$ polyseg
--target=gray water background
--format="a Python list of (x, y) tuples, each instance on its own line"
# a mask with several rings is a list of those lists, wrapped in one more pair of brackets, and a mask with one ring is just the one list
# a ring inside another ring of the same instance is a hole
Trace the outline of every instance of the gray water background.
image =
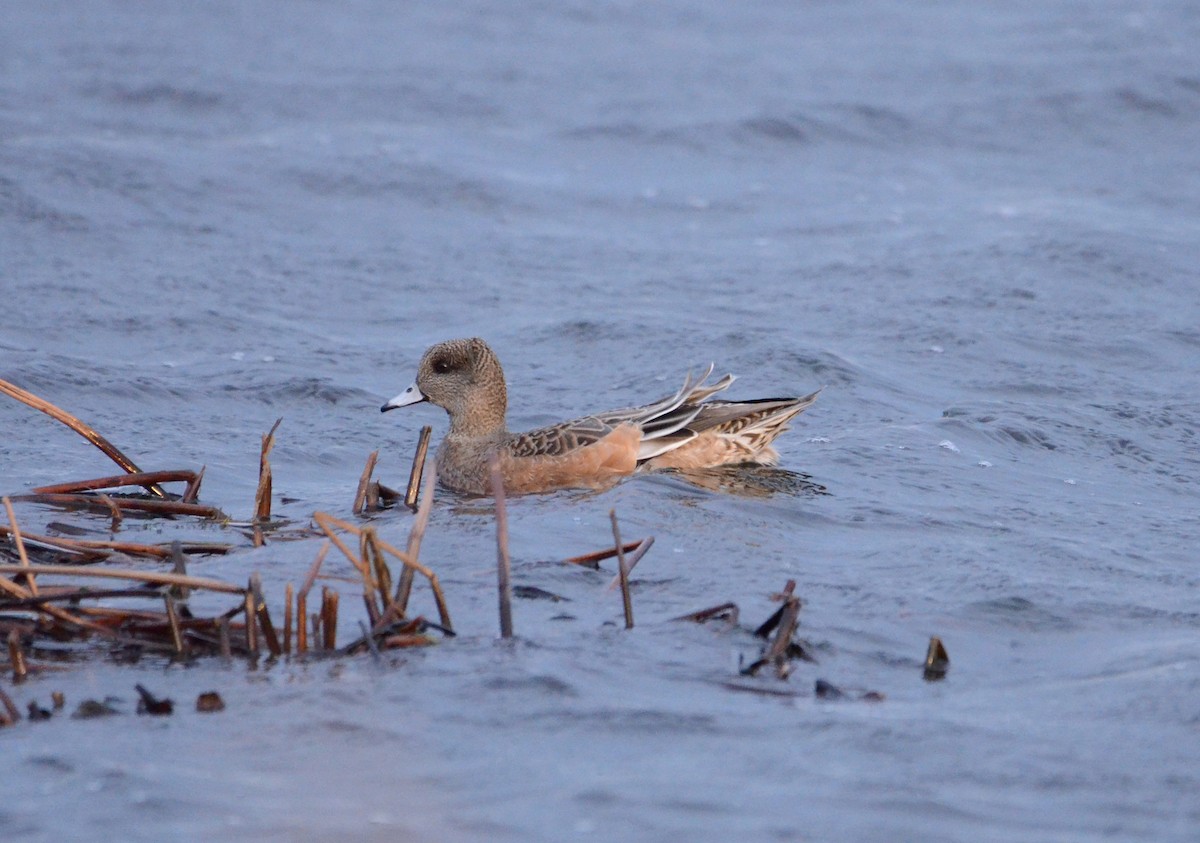
[[(1200, 616), (1196, 608), (1200, 216), (1200, 9), (1193, 2), (525, 3), (497, 4), (247, 3), (10, 2), (0, 20), (0, 374), (85, 418), (148, 469), (208, 467), (202, 498), (243, 519), (251, 513), (260, 436), (282, 415), (274, 459), (277, 512), (301, 524), (318, 508), (346, 517), (366, 453), (382, 447), (381, 478), (402, 486), (418, 428), (445, 418), (428, 406), (380, 416), (377, 406), (409, 383), (423, 348), (448, 336), (485, 335), (507, 366), (514, 429), (660, 396), (709, 360), (740, 376), (734, 397), (826, 391), (779, 443), (783, 468), (807, 473), (831, 493), (744, 498), (646, 476), (599, 495), (560, 493), (510, 503), (516, 581), (567, 596), (571, 602), (517, 601), (515, 647), (497, 642), (490, 507), (439, 496), (422, 556), (441, 576), (461, 637), (436, 648), (388, 657), (257, 665), (117, 665), (101, 654), (12, 690), (17, 699), (119, 695), (130, 712), (138, 680), (181, 703), (174, 718), (25, 723), (0, 735), (0, 839), (553, 840), (1195, 840), (1200, 834)], [(744, 682), (782, 697), (735, 690), (738, 660), (759, 653), (748, 632), (668, 622), (675, 615), (734, 599), (751, 627), (775, 608), (768, 596), (792, 577), (805, 601), (801, 632), (820, 658), (791, 677)], [(112, 466), (88, 443), (24, 406), (0, 402), (0, 492), (110, 472)], [(636, 629), (624, 632), (610, 575), (535, 564), (606, 544), (613, 507), (627, 536), (658, 540), (635, 574)], [(238, 581), (260, 570), (274, 601), (305, 572), (318, 544), (310, 539), (194, 561), (191, 571)], [(245, 540), (235, 530), (127, 520), (121, 537)], [(882, 704), (824, 702), (810, 694), (816, 678), (888, 695)], [(953, 663), (946, 682), (923, 683), (919, 666), (931, 634), (944, 639)], [(105, 537), (108, 519), (21, 506), (28, 528), (63, 519)], [(374, 520), (393, 544), (405, 540), (411, 516), (395, 510)], [(195, 715), (189, 702), (212, 687), (227, 698), (224, 715)], [(353, 626), (352, 586), (343, 587), (343, 627)]]

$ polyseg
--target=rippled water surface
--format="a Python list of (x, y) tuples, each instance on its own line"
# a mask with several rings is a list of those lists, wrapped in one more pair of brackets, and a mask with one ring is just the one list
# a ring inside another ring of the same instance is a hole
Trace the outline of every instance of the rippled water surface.
[[(760, 498), (704, 489), (668, 476), (639, 477), (601, 494), (560, 493), (509, 502), (515, 581), (567, 599), (517, 601), (513, 646), (497, 641), (491, 505), (439, 495), (421, 557), (440, 573), (460, 637), (434, 648), (385, 656), (241, 665), (88, 659), (8, 689), (16, 700), (118, 696), (131, 713), (137, 681), (181, 702), (175, 717), (24, 723), (1, 734), (0, 838), (456, 840), (1181, 840), (1200, 835), (1200, 614), (1197, 610), (1200, 321), (1200, 13), (1193, 3), (528, 3), (506, 4), (10, 2), (0, 20), (0, 375), (82, 416), (147, 468), (208, 468), (202, 498), (241, 519), (252, 513), (260, 435), (283, 416), (274, 457), (276, 512), (302, 525), (319, 508), (346, 518), (366, 453), (380, 447), (383, 482), (403, 486), (419, 426), (445, 418), (427, 405), (381, 416), (377, 407), (408, 384), (427, 344), (451, 336), (484, 335), (507, 366), (514, 429), (661, 396), (709, 360), (740, 376), (733, 397), (825, 392), (779, 443), (783, 467), (815, 483)], [(0, 492), (109, 473), (112, 466), (84, 440), (13, 400), (0, 401)], [(255, 551), (235, 529), (127, 519), (122, 538), (233, 540), (245, 550), (192, 562), (191, 571), (239, 582), (259, 570), (273, 601), (305, 574), (317, 541), (273, 542)], [(805, 601), (800, 632), (818, 658), (783, 680), (737, 674), (761, 649), (751, 634), (788, 578)], [(611, 574), (539, 564), (605, 546), (613, 507), (627, 537), (657, 539), (633, 577), (637, 628), (625, 632)], [(670, 618), (731, 599), (742, 609), (741, 629), (670, 622)], [(21, 505), (26, 525), (65, 520), (105, 538), (108, 519)], [(930, 635), (942, 637), (952, 660), (946, 681), (924, 683), (920, 665)], [(887, 695), (880, 704), (815, 699), (815, 680)], [(402, 509), (374, 520), (389, 542), (404, 543), (411, 517)], [(192, 712), (194, 694), (217, 688), (229, 706), (220, 716)], [(353, 587), (343, 586), (343, 635), (356, 632)]]

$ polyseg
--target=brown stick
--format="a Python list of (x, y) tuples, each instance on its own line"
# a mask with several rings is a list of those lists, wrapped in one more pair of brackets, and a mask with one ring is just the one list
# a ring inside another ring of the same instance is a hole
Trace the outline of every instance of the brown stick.
[(27, 667), (25, 661), (24, 654), (21, 646), (20, 635), (16, 629), (11, 629), (7, 638), (7, 643), (10, 660), (13, 670), (14, 679), (19, 682), (25, 679), (27, 675)]
[(257, 626), (253, 593), (252, 588), (248, 586), (244, 593), (245, 632), (247, 648), (251, 655), (257, 655), (258, 651)]
[(111, 520), (110, 531), (115, 534), (119, 529), (123, 519), (123, 515), (120, 509), (111, 497), (106, 494), (102, 493), (97, 496), (99, 501), (109, 509)]
[(432, 430), (431, 426), (423, 426), (420, 432), (418, 442), (411, 469), (405, 497), (405, 504), (414, 512), (418, 510), (417, 494), (420, 487)]
[(322, 620), (324, 636), (324, 648), (329, 651), (336, 649), (337, 622), (339, 598), (339, 593), (327, 587), (323, 587), (323, 593)]
[(378, 457), (379, 451), (375, 450), (368, 455), (365, 466), (358, 485), (352, 510), (356, 514), (361, 514), (365, 511), (368, 493), (368, 489), (371, 479)]
[[(41, 398), (4, 380), (0, 380), (0, 391), (50, 416), (83, 436), (127, 472), (132, 473), (141, 473), (140, 469), (122, 452), (92, 428), (73, 416)], [(152, 494), (161, 498), (166, 498), (166, 493), (157, 485), (152, 483), (145, 487)]]
[(306, 653), (308, 648), (308, 627), (307, 606), (307, 593), (302, 593), (296, 595), (296, 613), (297, 653)]
[[(610, 547), (602, 550), (561, 560), (563, 564), (574, 564), (598, 569), (598, 562), (615, 556), (619, 553), (615, 547)], [(629, 553), (635, 550), (641, 542), (628, 542), (621, 548), (624, 552)]]
[(184, 653), (184, 643), (174, 599), (169, 593), (164, 596), (165, 607), (172, 638), (172, 643), (176, 654), (181, 655)]
[(105, 503), (100, 497), (81, 493), (40, 493), (12, 496), (16, 500), (67, 506), (75, 505), (96, 508), (102, 507), (107, 511), (111, 511), (111, 506), (116, 505), (121, 511), (137, 511), (168, 515), (191, 515), (208, 518), (223, 519), (227, 516), (216, 507), (168, 500), (148, 500), (136, 498), (112, 498), (110, 503)]
[(499, 611), (501, 637), (507, 639), (513, 637), (512, 606), (511, 566), (508, 547), (508, 534), (505, 493), (497, 456), (493, 456), (490, 461), (491, 487), (494, 499), (497, 537), (497, 552)]
[[(626, 577), (630, 573), (654, 543), (654, 537), (650, 536), (635, 545), (633, 552), (625, 558), (625, 563)], [(612, 579), (607, 588), (611, 590), (620, 584), (620, 574)]]
[(43, 486), (32, 489), (32, 493), (68, 493), (134, 486), (143, 486), (147, 484), (186, 481), (190, 484), (196, 481), (197, 473), (187, 470), (162, 471), (130, 473)]
[(232, 658), (232, 653), (229, 618), (225, 617), (221, 617), (216, 620), (220, 652), (223, 658), (228, 659)]
[[(429, 471), (425, 481), (423, 493), (420, 498), (420, 503), (412, 525), (406, 546), (406, 552), (414, 561), (418, 559), (420, 548), (429, 519), (433, 503), (437, 464), (435, 459), (429, 466)], [(406, 612), (414, 575), (414, 569), (405, 565), (400, 572), (394, 601), (399, 607), (402, 618)]]
[(250, 588), (253, 598), (255, 609), (255, 616), (260, 627), (268, 649), (272, 656), (278, 658), (282, 653), (280, 642), (269, 614), (268, 608), (263, 596), (261, 575), (255, 573), (250, 576)]
[(625, 629), (632, 629), (634, 625), (631, 594), (629, 584), (629, 566), (625, 556), (619, 530), (615, 509), (611, 509), (610, 516), (615, 545), (617, 550), (619, 573), (625, 619)]
[(271, 511), (272, 473), (269, 458), (270, 453), (273, 448), (275, 439), (275, 433), (282, 421), (282, 416), (274, 424), (268, 433), (263, 436), (260, 455), (260, 470), (259, 481), (256, 493), (255, 520), (261, 522), (269, 520)]
[(333, 543), (347, 558), (365, 580), (370, 580), (370, 572), (365, 562), (351, 551), (334, 530), (334, 526), (340, 527), (357, 536), (361, 533), (360, 529), (323, 512), (317, 512), (312, 516), (318, 525)]
[[(10, 531), (17, 549), (20, 562), (23, 567), (28, 568), (30, 564), (11, 502), (7, 496), (3, 500), (10, 526)], [(28, 591), (33, 597), (38, 594), (36, 579), (33, 575), (26, 573), (25, 578)]]
[(292, 584), (288, 583), (285, 590), (284, 628), (283, 633), (283, 652), (287, 655), (291, 654), (292, 629), (293, 621), (293, 600), (294, 592)]
[(33, 565), (25, 566), (10, 564), (0, 564), (0, 574), (11, 574), (27, 572), (42, 575), (63, 575), (122, 579), (168, 585), (179, 585), (195, 589), (202, 589), (233, 594), (243, 594), (245, 589), (221, 581), (162, 572), (149, 572), (124, 569), (101, 568), (73, 565)]
[[(82, 553), (101, 551), (110, 551), (133, 555), (150, 556), (158, 558), (166, 558), (172, 555), (172, 544), (151, 545), (103, 540), (85, 540), (54, 537), (23, 532), (22, 536), (26, 542), (50, 546), (69, 552)], [(181, 549), (187, 554), (226, 554), (232, 549), (232, 545), (213, 543), (181, 543)], [(11, 532), (10, 528), (0, 525), (0, 534), (7, 534)]]
[(19, 711), (9, 695), (0, 687), (0, 721), (0, 727), (11, 726), (20, 720), (21, 716)]
[(197, 501), (201, 485), (206, 470), (206, 466), (202, 466), (199, 472), (195, 474), (188, 483), (180, 500), (184, 503), (193, 503)]

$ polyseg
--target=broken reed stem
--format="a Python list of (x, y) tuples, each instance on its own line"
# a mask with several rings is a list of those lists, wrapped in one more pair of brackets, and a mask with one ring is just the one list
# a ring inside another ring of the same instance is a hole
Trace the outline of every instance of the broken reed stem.
[(110, 532), (115, 533), (119, 530), (123, 517), (121, 510), (114, 500), (106, 494), (102, 493), (97, 496), (100, 502), (107, 506), (109, 510), (111, 519)]
[(782, 679), (786, 677), (790, 671), (788, 667), (788, 651), (797, 625), (800, 608), (800, 598), (793, 596), (788, 596), (784, 604), (776, 633), (763, 657), (764, 660), (775, 665), (777, 676)]
[[(142, 473), (137, 465), (115, 446), (92, 428), (77, 418), (31, 393), (0, 378), (0, 391), (52, 417), (86, 438), (128, 473)], [(163, 489), (155, 483), (149, 483), (144, 487), (154, 496), (165, 499), (167, 495)]]
[(87, 577), (122, 579), (165, 585), (179, 585), (194, 589), (199, 589), (239, 595), (245, 593), (243, 588), (227, 583), (215, 580), (163, 572), (147, 572), (122, 569), (102, 568), (74, 565), (28, 565), (0, 564), (0, 574), (12, 574), (26, 572), (43, 575), (65, 575)]
[(290, 655), (292, 651), (291, 647), (292, 639), (293, 611), (293, 604), (294, 590), (292, 584), (288, 583), (285, 589), (284, 625), (282, 646), (284, 654)]
[(40, 493), (13, 496), (14, 500), (25, 501), (63, 506), (83, 506), (95, 509), (102, 507), (109, 513), (114, 505), (123, 512), (133, 511), (167, 515), (193, 515), (206, 518), (225, 519), (226, 515), (220, 509), (211, 506), (168, 500), (149, 500), (138, 498), (122, 498), (110, 499), (106, 502), (99, 496), (82, 493)]
[(278, 658), (283, 652), (263, 594), (261, 575), (256, 572), (251, 575), (249, 582), (249, 589), (253, 599), (255, 616), (268, 650), (272, 656)]
[(31, 492), (48, 494), (81, 492), (135, 486), (142, 487), (149, 483), (161, 483), (187, 481), (189, 490), (197, 480), (197, 473), (186, 470), (168, 470), (164, 471), (131, 473), (67, 482), (34, 488)]
[(405, 505), (415, 513), (418, 509), (417, 495), (420, 488), (432, 430), (431, 426), (422, 426), (413, 460), (405, 496)]
[(632, 629), (634, 625), (632, 602), (629, 583), (629, 566), (623, 550), (617, 518), (614, 509), (610, 509), (610, 515), (611, 525), (618, 556), (619, 576), (621, 588), (626, 629)]
[(322, 544), (296, 597), (297, 650), (300, 654), (308, 651), (308, 629), (307, 600), (308, 594), (314, 584), (320, 570), (321, 566), (331, 547), (331, 542), (327, 541)]
[(0, 687), (0, 715), (0, 727), (13, 725), (21, 719), (20, 713), (10, 696)]
[[(420, 548), (429, 519), (433, 503), (437, 464), (436, 459), (429, 464), (424, 483), (424, 487), (406, 545), (406, 551), (413, 561), (418, 560)], [(394, 601), (398, 606), (402, 617), (407, 613), (407, 606), (415, 573), (411, 567), (406, 566), (401, 570), (397, 586)], [(425, 439), (427, 447), (428, 439), (426, 435)], [(417, 468), (414, 461), (414, 471)], [(421, 452), (418, 447), (418, 456)]]
[(7, 642), (9, 656), (13, 671), (14, 680), (19, 682), (25, 679), (27, 675), (27, 668), (23, 651), (21, 646), (20, 635), (16, 629), (11, 629), (8, 635)]
[(274, 423), (269, 432), (262, 437), (262, 443), (260, 455), (260, 466), (259, 481), (256, 493), (255, 520), (260, 522), (269, 521), (271, 512), (272, 474), (269, 456), (275, 441), (275, 433), (282, 421), (282, 416)]
[[(400, 560), (406, 568), (412, 568), (426, 577), (434, 594), (442, 627), (453, 628), (447, 606), (437, 577), (432, 570), (383, 540), (376, 538), (379, 548)], [(333, 531), (335, 526), (357, 536), (361, 534), (362, 530), (348, 523), (323, 512), (316, 512), (313, 517), (325, 533), (361, 573), (363, 564), (336, 535)]]
[(254, 596), (251, 589), (247, 588), (244, 593), (245, 634), (247, 649), (252, 656), (257, 656), (258, 652), (257, 621), (256, 621)]
[(324, 649), (331, 651), (336, 649), (337, 621), (338, 615), (339, 593), (327, 587), (323, 587), (322, 621), (324, 636)]
[(199, 491), (205, 474), (206, 466), (202, 466), (199, 472), (190, 479), (180, 500), (184, 503), (195, 503), (198, 499)]
[[(588, 567), (598, 570), (600, 561), (616, 556), (618, 552), (614, 546), (602, 550), (561, 560), (563, 564), (574, 564)], [(623, 546), (622, 550), (627, 553), (634, 551), (639, 546), (640, 542), (630, 542)]]
[[(67, 552), (83, 554), (98, 552), (118, 552), (124, 554), (165, 558), (172, 555), (171, 544), (150, 545), (106, 540), (81, 540), (23, 532), (22, 536), (27, 545), (44, 545)], [(232, 549), (231, 545), (212, 543), (180, 543), (182, 551), (191, 554), (226, 554)], [(0, 535), (12, 533), (10, 528), (0, 524)]]
[(365, 466), (358, 485), (352, 510), (356, 514), (362, 515), (366, 509), (368, 494), (368, 489), (378, 457), (379, 451), (375, 450), (368, 455)]
[[(382, 550), (379, 545), (375, 528), (368, 528), (363, 530), (360, 540), (364, 560), (368, 562), (374, 572), (374, 593), (365, 593), (370, 599), (368, 613), (372, 628), (377, 624), (382, 613), (387, 611), (392, 601), (392, 579), (391, 572)], [(379, 601), (376, 609), (375, 600)]]
[[(6, 496), (3, 501), (10, 526), (10, 532), (17, 549), (20, 562), (23, 567), (28, 568), (30, 564), (28, 558), (25, 547), (10, 499)], [(37, 596), (38, 592), (36, 578), (31, 574), (26, 573), (25, 578), (27, 588), (31, 596)]]
[(172, 640), (172, 644), (177, 655), (183, 655), (184, 651), (184, 643), (179, 621), (178, 614), (176, 610), (174, 597), (170, 594), (164, 594), (164, 600), (166, 613), (171, 633)]
[(228, 617), (222, 616), (216, 620), (220, 653), (223, 658), (228, 659), (232, 659), (232, 651), (230, 629), (230, 625)]
[[(652, 546), (655, 540), (653, 536), (651, 536), (633, 545), (633, 550), (626, 559), (625, 564), (626, 576), (628, 576), (636, 566), (641, 559)], [(620, 574), (619, 574), (611, 580), (608, 586), (608, 591), (620, 584)], [(620, 557), (621, 553), (618, 553), (614, 548), (614, 552)], [(625, 552), (622, 548), (622, 553)]]
[(502, 638), (507, 639), (513, 637), (512, 605), (511, 564), (508, 547), (508, 532), (505, 493), (497, 456), (493, 456), (490, 461), (490, 473), (491, 487), (494, 499), (497, 539), (497, 560), (500, 629)]

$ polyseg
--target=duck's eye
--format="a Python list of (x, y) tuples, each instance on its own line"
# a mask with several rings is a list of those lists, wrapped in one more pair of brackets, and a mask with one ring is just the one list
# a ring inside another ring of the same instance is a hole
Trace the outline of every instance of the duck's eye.
[(439, 357), (433, 361), (433, 370), (437, 373), (442, 374), (450, 372), (454, 367), (452, 361), (444, 357)]

